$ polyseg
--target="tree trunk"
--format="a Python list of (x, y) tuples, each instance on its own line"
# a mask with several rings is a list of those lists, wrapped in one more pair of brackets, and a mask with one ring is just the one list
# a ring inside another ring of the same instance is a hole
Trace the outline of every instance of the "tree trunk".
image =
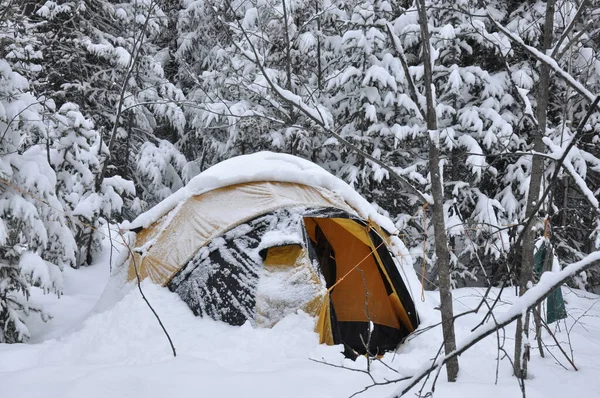
[[(444, 198), (442, 182), (442, 170), (440, 169), (439, 144), (437, 129), (437, 119), (433, 94), (433, 70), (431, 62), (428, 23), (424, 0), (418, 0), (417, 5), (419, 16), (419, 23), (423, 40), (423, 56), (425, 89), (427, 110), (426, 111), (427, 129), (429, 133), (429, 162), (433, 201), (432, 216), (434, 231), (435, 247), (440, 295), (440, 305), (445, 352), (448, 354), (454, 351), (456, 347), (454, 328), (453, 303), (450, 275), (450, 258), (443, 210)], [(459, 369), (458, 357), (453, 357), (446, 363), (447, 377), (450, 382), (456, 381)]]
[[(317, 75), (318, 87), (319, 91), (323, 89), (323, 76), (321, 54), (321, 38), (322, 34), (321, 29), (321, 18), (319, 15), (317, 18)], [(319, 1), (317, 0), (315, 3), (315, 10), (317, 14), (320, 12), (319, 7)]]
[[(285, 59), (286, 77), (286, 89), (291, 92), (294, 92), (292, 82), (292, 69), (291, 48), (291, 44), (289, 36), (288, 13), (286, 4), (286, 0), (282, 0), (282, 5), (284, 24), (284, 31), (283, 29), (285, 44), (285, 53), (286, 61)], [(289, 110), (289, 116), (291, 125), (295, 124), (296, 120), (295, 111), (294, 106), (290, 104), (288, 108)]]
[[(542, 62), (540, 69), (540, 74), (537, 113), (538, 129), (534, 130), (533, 143), (533, 150), (537, 152), (544, 152), (545, 146), (542, 140), (546, 131), (550, 78), (550, 67)], [(514, 372), (517, 377), (526, 378), (530, 347), (529, 342), (529, 313), (524, 317), (517, 319), (515, 342)], [(521, 262), (518, 281), (519, 295), (523, 295), (527, 290), (527, 284), (533, 281), (534, 247), (536, 236), (532, 227), (536, 224), (532, 222), (531, 227), (524, 231), (521, 252)], [(542, 156), (533, 156), (529, 190), (527, 199), (526, 218), (535, 217), (534, 213), (540, 196), (542, 179), (544, 172), (544, 161)], [(550, 48), (552, 42), (554, 19), (555, 0), (549, 0), (547, 4), (542, 49), (544, 53)]]

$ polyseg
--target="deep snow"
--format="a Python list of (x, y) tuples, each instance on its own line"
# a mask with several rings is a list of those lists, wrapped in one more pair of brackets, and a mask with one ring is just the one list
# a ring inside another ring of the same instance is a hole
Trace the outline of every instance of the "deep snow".
[[(142, 284), (144, 291), (163, 321), (177, 348), (178, 356), (173, 358), (165, 336), (133, 284), (125, 285), (123, 275), (118, 273), (109, 280), (109, 264), (106, 258), (93, 266), (79, 270), (66, 269), (64, 274), (65, 294), (59, 298), (36, 291), (31, 299), (44, 302), (54, 318), (47, 323), (38, 322), (32, 325), (32, 340), (29, 344), (0, 345), (0, 389), (2, 397), (25, 398), (55, 397), (65, 398), (130, 397), (163, 398), (168, 396), (271, 397), (347, 397), (371, 383), (370, 378), (365, 374), (317, 363), (312, 359), (356, 369), (366, 369), (366, 359), (360, 358), (355, 362), (344, 359), (339, 348), (319, 345), (313, 319), (303, 313), (290, 315), (271, 329), (254, 329), (248, 324), (238, 327), (195, 317), (177, 295), (163, 288), (147, 283)], [(600, 314), (599, 296), (563, 288), (569, 314), (567, 322), (561, 322), (558, 336), (569, 352), (565, 330), (571, 328), (570, 338), (579, 371), (565, 370), (549, 354), (543, 360), (534, 346), (530, 367), (531, 379), (526, 382), (528, 398), (565, 396), (596, 397), (600, 388)], [(519, 397), (521, 393), (507, 360), (501, 360), (496, 384), (497, 336), (490, 336), (460, 357), (461, 370), (458, 383), (448, 384), (442, 374), (436, 386), (435, 397)], [(396, 352), (385, 355), (382, 361), (400, 373), (395, 373), (378, 362), (372, 363), (372, 375), (379, 381), (412, 374), (435, 356), (441, 341), (441, 329), (435, 328), (413, 338)], [(454, 291), (456, 312), (461, 312), (475, 307), (483, 293), (481, 289), (465, 288)], [(420, 305), (424, 328), (440, 319), (435, 309), (437, 301), (436, 292), (426, 292), (426, 306)], [(457, 324), (458, 339), (469, 333), (484, 314), (461, 317)], [(368, 390), (362, 397), (385, 397), (398, 390), (402, 384), (393, 384)], [(513, 328), (506, 331), (505, 349), (512, 354)], [(507, 307), (514, 298), (514, 290), (505, 291), (501, 309)], [(555, 347), (550, 349), (560, 362), (570, 367)], [(545, 343), (552, 347), (553, 341), (546, 336)], [(418, 387), (406, 396), (414, 396)]]

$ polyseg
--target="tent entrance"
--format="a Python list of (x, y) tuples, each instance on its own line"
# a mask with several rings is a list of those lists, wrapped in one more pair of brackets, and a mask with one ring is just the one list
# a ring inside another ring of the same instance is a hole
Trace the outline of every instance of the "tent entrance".
[(318, 261), (330, 294), (330, 317), (332, 338), (335, 344), (343, 344), (357, 352), (375, 354), (394, 349), (409, 332), (405, 326), (401, 315), (405, 312), (382, 264), (378, 251), (369, 234), (369, 228), (351, 219), (345, 218), (327, 218), (305, 217), (304, 221), (307, 232), (314, 249), (313, 256)]
[(300, 309), (310, 314), (319, 315), (317, 328), (322, 344), (344, 344), (356, 352), (376, 354), (395, 349), (402, 340), (418, 326), (418, 320), (411, 297), (387, 248), (385, 231), (377, 232), (363, 221), (349, 218), (349, 214), (343, 211), (326, 209), (280, 209), (245, 222), (214, 238), (196, 252), (168, 283), (167, 287), (181, 297), (196, 315), (206, 316), (237, 326), (249, 321), (258, 326), (271, 326), (285, 316)]

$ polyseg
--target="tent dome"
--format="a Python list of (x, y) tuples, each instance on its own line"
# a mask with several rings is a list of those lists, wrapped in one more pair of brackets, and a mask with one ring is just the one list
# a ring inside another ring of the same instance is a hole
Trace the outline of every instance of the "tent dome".
[(413, 301), (397, 267), (398, 239), (391, 234), (395, 227), (390, 220), (376, 212), (374, 208), (348, 185), (313, 163), (290, 155), (262, 152), (230, 159), (214, 166), (194, 178), (184, 187), (124, 227), (136, 232), (135, 250), (129, 260), (129, 280), (148, 278), (179, 294), (195, 313), (237, 325), (249, 321), (258, 326), (270, 326), (289, 313), (299, 310), (314, 314), (319, 319), (317, 327), (322, 343), (344, 343), (348, 352), (375, 353), (395, 348), (399, 342), (417, 327), (419, 323)]
[(369, 220), (390, 232), (397, 230), (392, 221), (377, 212), (375, 208), (351, 187), (346, 183), (312, 162), (292, 155), (265, 151), (234, 157), (214, 165), (193, 178), (187, 185), (162, 201), (153, 208), (137, 217), (134, 221), (122, 223), (122, 229), (146, 228), (180, 204), (189, 198), (216, 189), (237, 184), (266, 181), (295, 183), (327, 190), (337, 195), (358, 213), (361, 218)]

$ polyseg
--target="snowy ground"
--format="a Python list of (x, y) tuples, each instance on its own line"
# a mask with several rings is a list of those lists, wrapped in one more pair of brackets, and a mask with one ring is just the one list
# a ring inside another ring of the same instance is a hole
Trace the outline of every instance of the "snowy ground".
[[(352, 362), (343, 358), (338, 347), (320, 346), (314, 330), (314, 320), (304, 314), (289, 316), (272, 329), (254, 329), (248, 325), (237, 327), (195, 317), (177, 295), (151, 284), (143, 284), (146, 295), (161, 317), (175, 344), (179, 356), (173, 358), (165, 336), (134, 286), (123, 287), (117, 278), (109, 279), (108, 261), (78, 271), (65, 269), (65, 295), (60, 298), (35, 294), (33, 300), (43, 300), (54, 317), (50, 322), (34, 324), (31, 344), (0, 345), (0, 396), (16, 398), (63, 398), (130, 397), (161, 398), (175, 396), (224, 397), (348, 397), (371, 383), (368, 375), (315, 362), (311, 359), (356, 369), (366, 369), (365, 358)], [(556, 348), (550, 348), (558, 360), (570, 370), (564, 370), (550, 354), (543, 360), (536, 349), (532, 351), (531, 378), (526, 384), (528, 398), (565, 396), (596, 397), (600, 388), (600, 309), (598, 296), (563, 288), (570, 316), (566, 323), (561, 322), (558, 337), (570, 353), (566, 329), (571, 328), (570, 337), (578, 372), (573, 371)], [(460, 357), (461, 370), (458, 383), (449, 384), (442, 375), (435, 389), (436, 397), (517, 397), (521, 395), (516, 379), (511, 376), (510, 364), (506, 359), (500, 362), (496, 381), (497, 349), (496, 336), (491, 336)], [(441, 340), (441, 331), (436, 328), (419, 335), (403, 346), (398, 353), (386, 355), (382, 361), (400, 373), (395, 373), (378, 362), (372, 363), (372, 375), (379, 381), (408, 375), (434, 357)], [(481, 289), (466, 288), (455, 291), (455, 311), (461, 312), (476, 306), (482, 293)], [(459, 339), (479, 323), (480, 315), (467, 315), (459, 320), (457, 332)], [(393, 384), (368, 390), (362, 397), (382, 397), (391, 395), (401, 384)], [(507, 331), (505, 345), (508, 352), (512, 352), (513, 329)], [(437, 312), (429, 309), (424, 315), (426, 322), (436, 322)], [(436, 306), (436, 293), (427, 293), (426, 304), (431, 307)], [(513, 298), (514, 292), (505, 292), (507, 301)], [(548, 336), (545, 344), (555, 345)], [(406, 395), (412, 397), (420, 388)]]

